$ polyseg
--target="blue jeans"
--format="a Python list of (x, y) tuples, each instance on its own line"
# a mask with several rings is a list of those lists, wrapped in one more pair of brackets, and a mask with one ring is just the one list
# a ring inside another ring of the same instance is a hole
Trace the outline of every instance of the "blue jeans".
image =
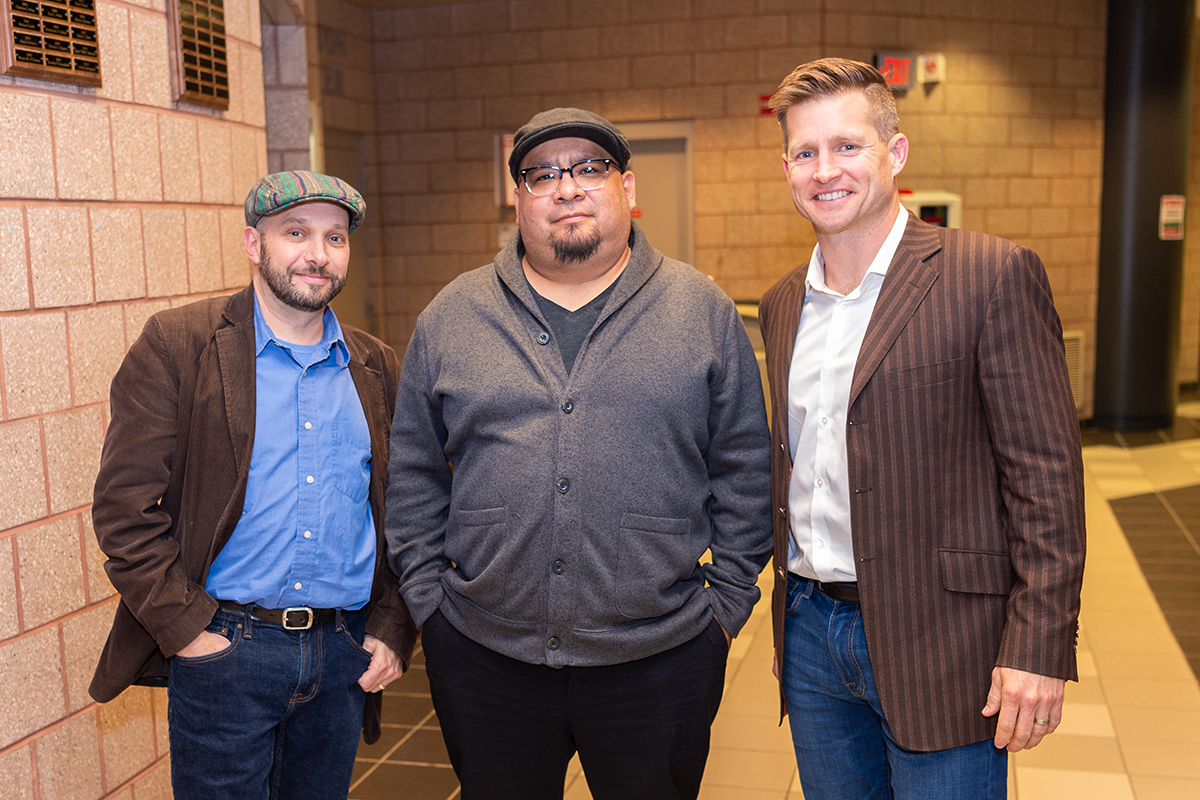
[(337, 619), (299, 632), (254, 620), (248, 615), (218, 612), (207, 630), (231, 640), (229, 648), (203, 657), (171, 659), (168, 692), (172, 784), (176, 800), (259, 800), (293, 798), (297, 800), (346, 800), (363, 719), (365, 694), (356, 682), (370, 663), (370, 655), (362, 646), (366, 614), (362, 611), (339, 613)]
[(858, 603), (838, 602), (816, 590), (813, 582), (789, 575), (785, 635), (784, 690), (802, 789), (807, 800), (889, 800), (1006, 800), (1007, 752), (986, 741), (941, 751), (920, 752), (903, 749), (895, 740), (883, 715), (874, 680)]

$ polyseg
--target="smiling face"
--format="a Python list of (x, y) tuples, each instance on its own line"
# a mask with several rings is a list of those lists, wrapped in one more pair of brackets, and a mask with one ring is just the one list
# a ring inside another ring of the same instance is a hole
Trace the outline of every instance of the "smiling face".
[(247, 253), (255, 266), (254, 283), (260, 303), (276, 302), (295, 310), (320, 313), (345, 284), (350, 252), (348, 235), (349, 214), (343, 207), (331, 202), (315, 201), (301, 204), (261, 219), (258, 226), (245, 228), (245, 244)]
[[(527, 259), (535, 268), (548, 267), (560, 271), (566, 268), (577, 268), (583, 272), (591, 272), (595, 268), (606, 269), (618, 261), (627, 247), (631, 224), (631, 207), (635, 198), (633, 173), (621, 173), (614, 164), (603, 186), (585, 192), (570, 175), (564, 173), (555, 191), (545, 196), (535, 196), (526, 189), (520, 178), (515, 193), (517, 219)], [(532, 149), (522, 162), (521, 169), (543, 164), (565, 169), (583, 160), (613, 158), (599, 145), (586, 139), (565, 137), (547, 141)]]
[(852, 90), (794, 105), (787, 113), (788, 142), (783, 157), (783, 164), (797, 211), (812, 223), (819, 240), (832, 236), (873, 237), (881, 231), (884, 238), (900, 208), (895, 178), (904, 167), (908, 151), (907, 138), (899, 132), (884, 142), (873, 122), (870, 104), (862, 92)]

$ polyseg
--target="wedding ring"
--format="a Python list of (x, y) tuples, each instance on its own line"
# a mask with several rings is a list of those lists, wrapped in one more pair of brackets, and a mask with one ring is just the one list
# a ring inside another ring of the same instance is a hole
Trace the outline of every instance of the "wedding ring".
[(1034, 720), (1035, 724), (1042, 725), (1048, 725), (1050, 720), (1046, 719), (1041, 719), (1035, 718)]

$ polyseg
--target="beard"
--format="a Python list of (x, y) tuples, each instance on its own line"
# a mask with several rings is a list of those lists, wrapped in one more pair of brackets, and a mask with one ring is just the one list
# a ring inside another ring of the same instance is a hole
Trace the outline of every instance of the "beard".
[[(260, 259), (259, 270), (271, 291), (281, 302), (297, 310), (313, 312), (323, 310), (345, 285), (345, 276), (338, 277), (330, 273), (323, 267), (313, 267), (302, 270), (294, 268), (277, 269), (273, 266), (264, 246), (260, 243)], [(292, 281), (293, 276), (300, 273), (322, 276), (329, 281), (325, 289), (298, 285)]]
[(550, 236), (556, 260), (564, 264), (586, 261), (596, 254), (602, 242), (600, 231), (594, 228), (590, 235), (577, 233), (578, 226), (571, 226), (566, 236)]

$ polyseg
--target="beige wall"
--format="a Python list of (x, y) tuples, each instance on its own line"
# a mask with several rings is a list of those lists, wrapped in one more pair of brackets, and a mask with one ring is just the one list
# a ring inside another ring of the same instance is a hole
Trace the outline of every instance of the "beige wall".
[(454, 275), (489, 262), (495, 251), (497, 212), (490, 177), (494, 131), (513, 131), (539, 110), (563, 104), (591, 108), (615, 121), (695, 119), (696, 265), (736, 298), (754, 298), (809, 254), (814, 240), (810, 227), (793, 210), (780, 165), (781, 139), (775, 120), (758, 116), (758, 96), (771, 93), (794, 65), (827, 54), (869, 60), (876, 51), (944, 52), (949, 80), (928, 90), (917, 87), (899, 99), (902, 126), (913, 143), (902, 187), (950, 190), (964, 195), (964, 225), (1032, 245), (1045, 260), (1064, 325), (1086, 331), (1086, 396), (1091, 390), (1102, 137), (1105, 0), (913, 0), (888, 3), (836, 0), (618, 0), (515, 0), (375, 11), (375, 53), (388, 297), (390, 342), (402, 348), (423, 305)]
[[(381, 200), (378, 187), (378, 142), (376, 134), (376, 85), (372, 73), (372, 15), (370, 11), (340, 0), (309, 0), (315, 7), (317, 49), (315, 58), (310, 59), (310, 78), (320, 81), (320, 123), (324, 133), (324, 148), (329, 159), (326, 168), (336, 174), (335, 165), (358, 161), (361, 173), (338, 175), (348, 180), (363, 194), (367, 204), (366, 218), (354, 235), (350, 276), (341, 296), (333, 304), (335, 311), (343, 318), (385, 340), (386, 298), (382, 285), (383, 222), (387, 210)], [(363, 301), (370, 305), (371, 314), (364, 316)]]
[(104, 707), (92, 703), (86, 690), (117, 601), (103, 571), (88, 511), (108, 414), (108, 384), (128, 345), (151, 312), (246, 284), (250, 270), (241, 248), (241, 199), (266, 166), (258, 3), (248, 0), (226, 0), (232, 107), (223, 114), (171, 102), (166, 17), (162, 0), (134, 2), (97, 1), (104, 87), (95, 90), (0, 76), (0, 402), (0, 731), (0, 794), (25, 798), (169, 798), (164, 689), (132, 689)]

